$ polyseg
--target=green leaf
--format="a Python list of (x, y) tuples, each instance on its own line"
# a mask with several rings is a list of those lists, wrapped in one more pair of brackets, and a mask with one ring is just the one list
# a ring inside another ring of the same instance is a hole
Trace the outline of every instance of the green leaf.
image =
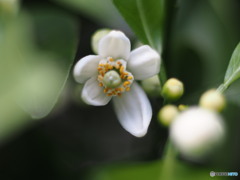
[(222, 92), (226, 90), (233, 82), (240, 78), (240, 44), (239, 42), (233, 53), (231, 58), (225, 75), (224, 82), (218, 89), (219, 90)]
[[(9, 104), (9, 102), (18, 102), (18, 105), (33, 118), (42, 118), (50, 113), (57, 101), (63, 89), (69, 74), (74, 58), (77, 47), (78, 35), (77, 21), (62, 10), (57, 10), (51, 7), (37, 7), (35, 8), (31, 8), (31, 16), (21, 11), (17, 17), (5, 23), (0, 30), (0, 59), (0, 81), (2, 85), (0, 88), (0, 97), (9, 97), (1, 104)], [(9, 129), (3, 124), (9, 125), (4, 122), (9, 118), (4, 118), (1, 124), (4, 129)], [(10, 110), (5, 110), (5, 112), (10, 112)], [(9, 116), (5, 113), (4, 117)]]
[(63, 89), (69, 74), (74, 58), (78, 39), (77, 32), (77, 23), (74, 18), (62, 11), (46, 7), (43, 9), (30, 9), (34, 12), (31, 13), (34, 26), (35, 38), (30, 42), (32, 47), (31, 51), (22, 52), (22, 56), (28, 61), (23, 72), (21, 95), (19, 100), (22, 108), (31, 115), (32, 118), (42, 118), (51, 112), (59, 97)]
[(141, 41), (142, 43), (147, 44), (148, 44), (154, 48), (159, 52), (161, 52), (161, 46), (163, 30), (164, 8), (164, 1), (162, 0), (113, 0), (114, 3), (126, 21)]

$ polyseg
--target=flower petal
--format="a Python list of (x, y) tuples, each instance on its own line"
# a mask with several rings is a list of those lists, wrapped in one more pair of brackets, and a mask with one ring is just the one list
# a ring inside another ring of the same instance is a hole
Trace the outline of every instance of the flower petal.
[(159, 54), (149, 46), (147, 45), (146, 45), (138, 48), (131, 52), (130, 55), (127, 66), (129, 70), (134, 76), (135, 79), (140, 80), (142, 80), (151, 77), (156, 74), (159, 73), (160, 69), (160, 62), (161, 62)]
[(97, 106), (101, 106), (105, 105), (110, 101), (111, 97), (107, 96), (106, 95), (103, 91), (103, 88), (98, 85), (97, 77), (93, 77), (88, 80), (87, 81), (84, 86), (82, 92), (82, 98), (87, 104)]
[(110, 33), (105, 36), (99, 41), (99, 45), (98, 49), (99, 55), (103, 56), (104, 57), (111, 57), (115, 59), (121, 59), (121, 58), (126, 60), (129, 56), (130, 52), (130, 43), (129, 39), (125, 36), (125, 34), (120, 31), (111, 31)]
[(80, 83), (83, 83), (90, 78), (94, 76), (98, 73), (97, 69), (99, 61), (101, 60), (101, 58), (100, 56), (92, 55), (88, 55), (79, 60), (76, 64), (74, 68), (73, 73), (75, 80)]
[(113, 100), (115, 110), (120, 123), (128, 132), (137, 137), (141, 137), (145, 135), (147, 132), (150, 121), (152, 117), (152, 111), (150, 103), (146, 95), (142, 89), (136, 84), (138, 83), (133, 83), (133, 84), (130, 91), (125, 93), (120, 97), (114, 97)]

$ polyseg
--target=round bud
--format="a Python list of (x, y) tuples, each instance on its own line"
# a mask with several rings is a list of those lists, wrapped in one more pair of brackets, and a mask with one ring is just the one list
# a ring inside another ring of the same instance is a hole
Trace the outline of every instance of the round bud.
[(203, 108), (195, 107), (191, 107), (177, 116), (172, 123), (170, 127), (170, 137), (176, 147), (184, 157), (189, 158), (194, 160), (198, 160), (205, 157), (216, 149), (222, 141), (224, 137), (225, 133), (225, 127), (223, 123), (222, 119), (218, 114), (213, 111), (208, 110)]
[(159, 93), (161, 89), (160, 82), (158, 75), (156, 75), (152, 77), (144, 80), (143, 79), (142, 84), (141, 82), (143, 88), (147, 94), (153, 97), (155, 97), (159, 96)]
[(215, 111), (220, 112), (223, 110), (226, 105), (226, 102), (224, 97), (223, 94), (218, 91), (214, 89), (210, 89), (212, 90), (209, 90), (202, 95), (200, 99), (199, 103), (201, 107)]
[(160, 110), (158, 114), (158, 118), (161, 124), (167, 127), (171, 124), (172, 121), (176, 118), (179, 113), (178, 108), (176, 106), (172, 105), (167, 105), (165, 106)]
[(103, 79), (103, 83), (105, 87), (111, 88), (115, 88), (119, 86), (122, 82), (120, 75), (114, 70), (110, 70), (112, 71), (108, 71), (104, 76)]
[(178, 107), (178, 108), (180, 111), (184, 111), (184, 110), (188, 109), (188, 106), (186, 105), (180, 104)]
[(172, 79), (168, 79), (164, 85), (162, 91), (162, 95), (166, 100), (173, 101), (177, 100), (183, 95), (184, 91), (184, 87), (182, 82), (175, 78), (170, 78)]
[(101, 39), (102, 38), (106, 35), (112, 30), (108, 29), (99, 29), (101, 30), (97, 30), (93, 35), (91, 39), (91, 43), (92, 49), (95, 54), (98, 54), (98, 46), (99, 42)]

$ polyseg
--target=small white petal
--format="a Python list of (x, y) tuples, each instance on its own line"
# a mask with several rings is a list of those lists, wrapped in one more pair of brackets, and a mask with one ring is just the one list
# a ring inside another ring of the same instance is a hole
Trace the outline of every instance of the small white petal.
[(160, 72), (160, 64), (161, 62), (159, 54), (149, 46), (147, 45), (143, 46), (142, 46), (134, 50), (130, 53), (130, 57), (129, 57), (127, 66), (130, 71), (134, 76), (134, 78), (138, 80), (142, 80), (153, 76)]
[(97, 75), (96, 74), (98, 73), (97, 67), (98, 69), (98, 64), (102, 57), (93, 55), (89, 55), (79, 60), (76, 64), (74, 68), (73, 73), (75, 80), (80, 83), (83, 83), (90, 78)]
[(111, 57), (115, 59), (125, 59), (125, 60), (129, 57), (130, 51), (130, 43), (129, 39), (125, 36), (125, 34), (120, 31), (112, 31), (104, 37), (99, 41), (99, 45), (98, 49), (99, 55), (100, 55), (106, 58), (107, 57)]
[(133, 83), (132, 87), (131, 85), (131, 90), (128, 92), (123, 93), (121, 97), (114, 97), (113, 100), (114, 106), (116, 113), (121, 125), (123, 126), (123, 128), (133, 135), (137, 137), (141, 137), (145, 135), (147, 132), (152, 116), (152, 111), (150, 103), (146, 95), (142, 89), (136, 84), (138, 83)]
[(82, 98), (87, 104), (97, 106), (101, 106), (105, 105), (110, 101), (111, 97), (107, 96), (106, 95), (103, 91), (103, 88), (98, 86), (99, 82), (97, 81), (97, 77), (93, 77), (88, 80), (87, 81), (84, 86), (82, 92)]

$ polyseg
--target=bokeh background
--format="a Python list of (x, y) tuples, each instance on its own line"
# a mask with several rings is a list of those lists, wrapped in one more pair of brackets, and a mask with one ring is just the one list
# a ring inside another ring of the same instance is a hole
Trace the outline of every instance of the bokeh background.
[[(159, 179), (161, 161), (169, 130), (158, 123), (156, 116), (162, 105), (161, 97), (148, 95), (152, 104), (154, 115), (147, 135), (142, 138), (133, 137), (121, 127), (114, 113), (111, 103), (103, 107), (94, 107), (85, 105), (80, 98), (80, 91), (82, 86), (74, 82), (72, 75), (72, 67), (80, 58), (93, 53), (91, 47), (91, 35), (100, 28), (118, 29), (124, 31), (131, 39), (133, 46), (138, 40), (110, 0), (47, 0), (41, 1), (21, 0), (0, 0), (0, 179), (6, 180), (21, 179), (55, 179), (72, 180), (81, 179), (86, 180), (151, 179)], [(173, 6), (174, 10), (170, 12), (171, 23), (167, 29), (162, 56), (165, 64), (168, 77), (176, 77), (183, 81), (185, 86), (185, 96), (175, 104), (183, 103), (189, 105), (197, 104), (200, 96), (205, 90), (218, 87), (223, 81), (226, 69), (232, 53), (240, 39), (240, 0), (201, 0), (197, 1), (185, 0), (178, 0)], [(240, 145), (239, 141), (240, 133), (239, 129), (240, 125), (240, 82), (236, 81), (226, 93), (228, 104), (227, 108), (224, 112), (224, 116), (228, 133), (224, 145), (206, 160), (199, 162), (194, 162), (178, 157), (179, 164), (170, 173), (175, 173), (179, 176), (172, 175), (171, 179), (198, 179), (208, 179), (210, 170), (219, 172), (234, 171), (239, 172), (240, 164)], [(201, 176), (194, 177), (195, 172), (200, 172)]]

